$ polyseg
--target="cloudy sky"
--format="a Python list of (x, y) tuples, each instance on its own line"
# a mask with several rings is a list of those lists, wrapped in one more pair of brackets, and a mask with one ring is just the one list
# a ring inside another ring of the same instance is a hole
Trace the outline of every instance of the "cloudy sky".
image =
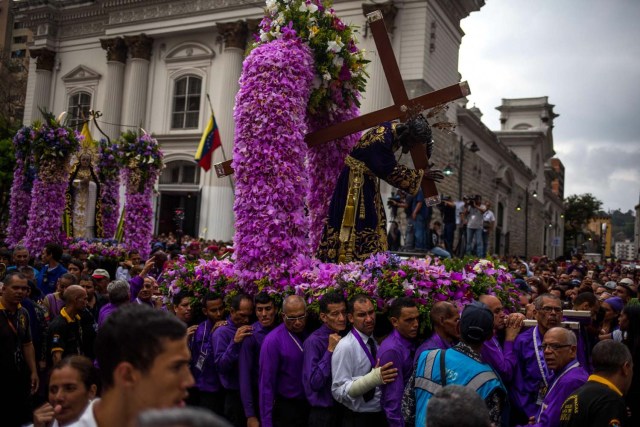
[(565, 165), (565, 196), (590, 192), (603, 202), (603, 209), (633, 209), (639, 200), (640, 184), (640, 0), (488, 0), (483, 8), (461, 22), (465, 32), (460, 53), (460, 71), (464, 80), (468, 80), (472, 90), (469, 107), (474, 104), (482, 110), (484, 123), (491, 129), (499, 129), (499, 113), (495, 108), (505, 98), (548, 96), (560, 117), (555, 119), (554, 140), (556, 154)]

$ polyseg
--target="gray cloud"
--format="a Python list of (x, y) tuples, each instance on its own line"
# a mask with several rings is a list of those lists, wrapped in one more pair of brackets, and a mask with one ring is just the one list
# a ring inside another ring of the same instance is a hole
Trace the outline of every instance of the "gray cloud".
[(603, 201), (606, 209), (632, 209), (637, 202), (640, 189), (640, 44), (640, 26), (636, 23), (640, 17), (640, 1), (554, 0), (488, 0), (486, 6), (462, 22), (465, 33), (460, 54), (460, 68), (463, 78), (469, 81), (473, 93), (469, 99), (485, 113), (484, 122), (491, 128), (497, 129), (499, 113), (493, 109), (505, 98), (547, 96), (560, 115), (554, 129), (555, 148), (566, 168), (566, 195), (590, 192)]

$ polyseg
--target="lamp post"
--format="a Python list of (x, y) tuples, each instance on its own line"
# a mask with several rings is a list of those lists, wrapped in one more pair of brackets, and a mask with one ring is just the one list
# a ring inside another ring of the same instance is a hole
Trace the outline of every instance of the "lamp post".
[(470, 141), (465, 144), (462, 136), (460, 136), (459, 143), (459, 165), (458, 172), (459, 174), (458, 179), (458, 183), (459, 191), (458, 200), (462, 200), (463, 194), (463, 173), (464, 157), (465, 149), (469, 149), (472, 153), (476, 153), (480, 150), (478, 146), (474, 141)]
[[(528, 259), (528, 233), (529, 213), (528, 215), (529, 209), (529, 191), (528, 186), (525, 192), (525, 247), (524, 254), (525, 260)], [(534, 190), (531, 194), (532, 197), (537, 198), (538, 195), (536, 190)]]

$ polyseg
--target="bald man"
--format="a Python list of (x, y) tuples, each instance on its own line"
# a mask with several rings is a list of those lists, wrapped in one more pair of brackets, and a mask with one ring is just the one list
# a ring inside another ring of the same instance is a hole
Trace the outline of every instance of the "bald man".
[(545, 360), (548, 368), (554, 373), (553, 380), (550, 384), (539, 411), (535, 417), (531, 417), (528, 425), (534, 425), (538, 427), (560, 427), (561, 408), (566, 399), (576, 390), (587, 382), (589, 376), (587, 372), (580, 364), (576, 358), (577, 348), (577, 339), (573, 331), (560, 327), (555, 327), (550, 329), (545, 333), (541, 347), (543, 348)]
[(445, 301), (441, 301), (434, 304), (430, 313), (432, 327), (434, 331), (430, 338), (426, 340), (423, 344), (419, 346), (415, 353), (415, 361), (423, 351), (437, 349), (448, 349), (457, 343), (460, 337), (459, 323), (460, 315), (457, 309), (452, 303)]
[[(513, 345), (522, 327), (525, 316), (519, 313), (514, 313), (507, 315), (501, 301), (496, 297), (492, 295), (481, 295), (479, 301), (487, 306), (494, 316), (494, 330), (492, 338), (484, 342), (481, 352), (482, 359), (489, 364), (499, 375), (503, 382), (510, 382), (517, 364), (517, 359), (513, 350)], [(505, 330), (505, 339), (502, 345), (496, 337), (497, 332)]]
[(295, 427), (307, 426), (309, 407), (302, 382), (304, 329), (306, 325), (306, 304), (302, 296), (292, 295), (285, 298), (282, 308), (283, 323), (267, 335), (263, 342), (260, 354), (259, 365), (259, 404), (262, 427), (282, 426)]
[(67, 287), (63, 294), (63, 300), (66, 306), (61, 309), (60, 314), (49, 324), (49, 348), (51, 353), (50, 361), (53, 366), (63, 358), (70, 355), (82, 355), (93, 358), (93, 347), (95, 336), (95, 331), (92, 326), (92, 322), (84, 315), (88, 301), (87, 294), (84, 288), (78, 285), (72, 285)]

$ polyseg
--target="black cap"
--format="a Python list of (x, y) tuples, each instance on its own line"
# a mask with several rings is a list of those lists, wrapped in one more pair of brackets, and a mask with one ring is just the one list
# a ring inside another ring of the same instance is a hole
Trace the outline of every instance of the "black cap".
[(471, 344), (481, 344), (493, 335), (494, 315), (485, 304), (478, 302), (473, 302), (465, 307), (461, 315), (460, 326), (461, 336), (464, 342)]

